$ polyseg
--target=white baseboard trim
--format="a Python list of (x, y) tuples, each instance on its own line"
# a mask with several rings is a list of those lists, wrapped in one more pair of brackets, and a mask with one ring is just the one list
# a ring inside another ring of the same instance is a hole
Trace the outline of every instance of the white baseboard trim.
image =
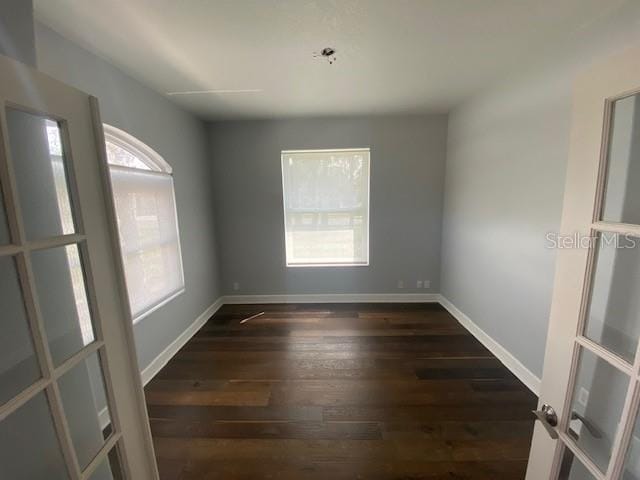
[(198, 331), (220, 307), (224, 304), (223, 297), (220, 297), (199, 316), (195, 320), (190, 326), (186, 329), (170, 344), (146, 367), (142, 370), (141, 375), (143, 385), (146, 385), (171, 359)]
[(439, 302), (452, 316), (489, 350), (521, 381), (537, 396), (539, 396), (541, 381), (538, 377), (529, 370), (515, 357), (506, 349), (483, 330), (444, 296), (440, 295)]
[(429, 293), (409, 293), (405, 294), (393, 293), (387, 294), (318, 294), (264, 295), (234, 295), (224, 296), (223, 300), (225, 304), (259, 304), (282, 303), (435, 303), (439, 302), (439, 294)]

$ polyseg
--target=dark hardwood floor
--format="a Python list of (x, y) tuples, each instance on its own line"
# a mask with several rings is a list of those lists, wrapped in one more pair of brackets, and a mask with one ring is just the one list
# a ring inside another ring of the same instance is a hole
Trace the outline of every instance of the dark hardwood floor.
[[(458, 479), (510, 480), (524, 478), (533, 425), (531, 412), (537, 399), (486, 349), (437, 304), (310, 304), (302, 305), (225, 305), (146, 387), (146, 396), (161, 479), (166, 480), (249, 479), (379, 480)], [(261, 311), (265, 314), (241, 324), (242, 320)]]

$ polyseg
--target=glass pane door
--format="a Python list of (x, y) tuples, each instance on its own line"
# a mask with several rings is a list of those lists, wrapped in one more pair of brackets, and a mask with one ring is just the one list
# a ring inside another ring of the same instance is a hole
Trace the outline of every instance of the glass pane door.
[(592, 233), (589, 244), (589, 258), (579, 326), (575, 340), (571, 381), (560, 426), (560, 441), (556, 456), (556, 478), (564, 480), (595, 479), (640, 479), (640, 430), (637, 419), (640, 400), (640, 356), (638, 350), (640, 331), (640, 93), (608, 101), (606, 111), (608, 128), (604, 137), (605, 146), (600, 173), (600, 196), (591, 228)]
[(0, 350), (0, 478), (13, 480), (64, 479), (76, 480), (124, 478), (119, 452), (122, 436), (108, 371), (108, 358), (95, 299), (94, 284), (88, 261), (87, 239), (78, 211), (78, 195), (74, 177), (66, 121), (11, 106), (1, 114), (4, 142), (7, 148), (0, 164), (2, 198), (0, 204), (0, 297), (3, 321)]

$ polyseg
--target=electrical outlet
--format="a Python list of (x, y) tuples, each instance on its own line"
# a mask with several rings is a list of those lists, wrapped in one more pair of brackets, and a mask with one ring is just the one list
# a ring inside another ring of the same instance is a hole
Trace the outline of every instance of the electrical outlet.
[(403, 289), (404, 287), (404, 281), (402, 280), (398, 280), (397, 283), (397, 288), (399, 289)]
[(238, 291), (240, 288), (240, 283), (236, 281), (236, 282), (233, 283), (233, 289), (234, 291)]
[(422, 288), (422, 286), (423, 282), (420, 280), (419, 279), (416, 283), (416, 287), (418, 288)]
[(587, 406), (589, 395), (589, 391), (582, 387), (581, 387), (579, 391), (577, 402), (580, 404), (585, 407)]
[(424, 280), (423, 285), (425, 289), (429, 289), (430, 287), (430, 280)]

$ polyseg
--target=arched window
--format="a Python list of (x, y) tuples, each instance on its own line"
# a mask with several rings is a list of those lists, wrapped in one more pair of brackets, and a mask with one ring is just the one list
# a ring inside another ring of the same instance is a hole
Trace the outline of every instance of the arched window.
[(139, 320), (184, 291), (184, 280), (172, 172), (172, 168), (158, 153), (142, 142), (124, 131), (108, 125), (104, 125), (105, 141), (118, 224), (119, 233), (129, 299), (134, 321)]

